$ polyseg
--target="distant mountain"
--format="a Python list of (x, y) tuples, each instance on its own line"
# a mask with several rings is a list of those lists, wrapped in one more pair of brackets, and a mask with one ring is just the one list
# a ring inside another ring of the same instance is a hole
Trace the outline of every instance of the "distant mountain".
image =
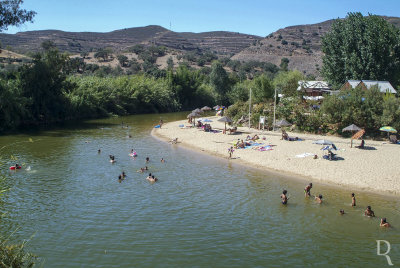
[[(258, 36), (226, 31), (219, 31), (199, 33), (185, 32), (175, 32), (156, 25), (123, 29), (105, 33), (91, 32), (67, 32), (55, 30), (31, 31), (14, 34), (0, 34), (0, 40), (3, 47), (10, 46), (16, 51), (23, 53), (30, 51), (39, 51), (42, 41), (52, 40), (60, 50), (75, 53), (94, 51), (101, 48), (110, 47), (117, 53), (123, 51), (136, 44), (153, 45), (162, 45), (183, 53), (190, 51), (202, 51), (211, 50), (220, 55), (233, 56), (230, 58), (242, 61), (255, 60), (269, 62), (279, 65), (282, 58), (289, 58), (289, 69), (296, 69), (306, 74), (312, 74), (319, 77), (322, 64), (321, 37), (329, 31), (334, 20), (329, 20), (317, 24), (301, 25), (287, 27), (270, 34), (264, 38)], [(400, 17), (383, 17), (387, 21), (400, 28)]]
[(194, 33), (180, 33), (171, 31), (160, 26), (148, 26), (123, 29), (105, 33), (91, 32), (67, 32), (55, 30), (48, 30), (20, 32), (16, 34), (0, 34), (0, 40), (4, 47), (9, 45), (15, 50), (24, 53), (31, 51), (38, 51), (42, 42), (48, 40), (53, 41), (60, 50), (74, 53), (87, 52), (106, 47), (110, 47), (117, 51), (121, 51), (136, 44), (153, 45), (162, 45), (171, 48), (184, 51), (199, 50), (210, 50), (220, 54), (232, 55), (251, 45), (252, 43), (262, 39), (262, 37), (252, 35), (222, 31), (216, 32)]
[[(329, 20), (317, 24), (301, 25), (287, 27), (279, 30), (269, 35), (265, 38), (235, 54), (232, 58), (237, 60), (246, 61), (254, 60), (270, 62), (279, 66), (282, 58), (289, 58), (289, 63), (288, 68), (300, 70), (305, 74), (312, 74), (318, 77), (321, 76), (319, 72), (322, 65), (321, 36), (330, 31), (332, 24), (335, 20)], [(396, 17), (382, 17), (400, 29), (400, 18)]]

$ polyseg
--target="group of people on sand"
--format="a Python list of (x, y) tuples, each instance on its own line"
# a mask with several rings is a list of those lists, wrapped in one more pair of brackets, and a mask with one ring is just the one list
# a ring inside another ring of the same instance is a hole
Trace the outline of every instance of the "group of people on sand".
[[(287, 205), (288, 203), (289, 198), (287, 192), (288, 191), (284, 189), (281, 195), (280, 194), (281, 201), (283, 205)], [(313, 186), (311, 182), (304, 188), (305, 197), (311, 197), (311, 190)], [(370, 217), (375, 217), (374, 211), (370, 208), (372, 207), (368, 205), (365, 211), (364, 210), (364, 215)], [(380, 226), (383, 227), (390, 227), (392, 226), (388, 223), (386, 218), (382, 218), (380, 222)], [(317, 195), (319, 196), (314, 196), (315, 201), (319, 204), (322, 204), (323, 200), (323, 198), (322, 194)], [(352, 200), (351, 204), (352, 208), (356, 206), (356, 200), (355, 195), (353, 192), (351, 195)], [(342, 209), (338, 212), (342, 215), (346, 214), (345, 213), (343, 209)]]

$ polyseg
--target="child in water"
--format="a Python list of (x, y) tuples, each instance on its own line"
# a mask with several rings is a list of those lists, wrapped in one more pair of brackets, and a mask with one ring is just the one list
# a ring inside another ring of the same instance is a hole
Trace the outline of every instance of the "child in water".
[(320, 193), (318, 197), (316, 195), (315, 199), (317, 203), (321, 204), (323, 202), (322, 199), (323, 197)]
[(344, 215), (345, 213), (343, 209), (340, 210), (340, 215)]
[(354, 193), (350, 194), (352, 195), (352, 207), (355, 207), (356, 205), (356, 201), (355, 194)]
[(165, 163), (165, 161), (162, 157), (161, 159), (161, 163)]
[(386, 218), (382, 218), (380, 223), (380, 227), (391, 227), (391, 225), (387, 222)]
[(365, 216), (371, 217), (375, 217), (374, 211), (372, 211), (371, 206), (367, 206), (367, 208), (364, 213)]
[(305, 197), (310, 197), (311, 195), (310, 191), (312, 187), (312, 183), (308, 183), (310, 184), (306, 186), (304, 190), (305, 194)]
[(283, 205), (287, 205), (288, 199), (287, 194), (287, 190), (283, 190), (283, 191), (280, 197), (281, 197), (281, 200)]

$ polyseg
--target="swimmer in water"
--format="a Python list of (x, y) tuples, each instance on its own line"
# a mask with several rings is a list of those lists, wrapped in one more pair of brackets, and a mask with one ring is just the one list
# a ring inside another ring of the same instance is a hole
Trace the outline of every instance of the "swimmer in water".
[(367, 206), (367, 208), (364, 213), (365, 216), (371, 217), (375, 217), (374, 211), (372, 211), (371, 206)]
[(355, 194), (353, 193), (351, 194), (352, 198), (352, 207), (355, 207), (356, 205), (356, 201)]
[(124, 178), (126, 177), (126, 176), (125, 172), (123, 171), (121, 175), (123, 179)]
[(321, 204), (323, 202), (322, 199), (323, 197), (320, 193), (318, 197), (316, 195), (315, 199), (317, 203)]
[(120, 183), (121, 183), (123, 179), (121, 174), (120, 176), (119, 174), (118, 179)]
[(108, 156), (110, 157), (110, 162), (113, 163), (116, 161), (115, 158), (115, 156), (113, 155)]
[(281, 197), (281, 200), (283, 205), (287, 205), (288, 199), (287, 194), (287, 190), (283, 190), (283, 191), (280, 197)]
[(155, 182), (159, 180), (156, 178), (155, 178), (154, 174), (153, 176), (149, 177), (151, 176), (147, 177), (147, 181), (148, 180), (151, 182)]
[(165, 161), (162, 157), (161, 159), (161, 163), (165, 163)]
[(343, 209), (340, 210), (340, 215), (344, 215), (345, 213)]
[(150, 161), (148, 156), (147, 158), (146, 156), (146, 163), (148, 163)]
[(101, 149), (98, 149), (98, 154), (102, 153), (101, 152)]
[(306, 186), (304, 190), (305, 194), (305, 197), (310, 197), (311, 195), (310, 191), (312, 187), (312, 183), (308, 183), (310, 184)]
[(386, 218), (382, 218), (380, 223), (380, 227), (390, 227), (392, 226), (388, 223)]
[(147, 172), (148, 168), (146, 165), (144, 169), (145, 170), (146, 170)]

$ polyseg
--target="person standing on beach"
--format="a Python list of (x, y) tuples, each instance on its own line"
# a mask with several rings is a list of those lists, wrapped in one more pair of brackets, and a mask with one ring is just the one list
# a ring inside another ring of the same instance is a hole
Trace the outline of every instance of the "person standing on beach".
[(312, 187), (312, 183), (308, 183), (310, 184), (306, 186), (304, 190), (305, 192), (305, 197), (310, 197), (311, 195), (310, 191)]
[(163, 124), (163, 120), (160, 118), (159, 124), (160, 128), (161, 128)]
[(283, 191), (280, 197), (283, 205), (287, 205), (288, 199), (287, 194), (287, 190), (283, 190)]
[(232, 155), (234, 151), (233, 146), (232, 146), (228, 149), (229, 157), (230, 158), (232, 158)]
[(352, 207), (355, 207), (356, 205), (356, 200), (355, 195), (356, 194), (352, 193)]

